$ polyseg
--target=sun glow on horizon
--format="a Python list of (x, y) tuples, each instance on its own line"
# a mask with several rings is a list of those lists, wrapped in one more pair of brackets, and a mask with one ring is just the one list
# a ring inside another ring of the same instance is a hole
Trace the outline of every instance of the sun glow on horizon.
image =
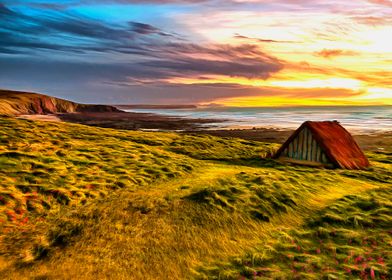
[[(268, 78), (252, 77), (243, 77), (223, 75), (208, 75), (188, 77), (178, 77), (167, 80), (171, 84), (214, 86), (224, 87), (230, 85), (235, 85), (248, 88), (252, 91), (251, 96), (242, 96), (216, 99), (213, 103), (247, 106), (252, 106), (256, 104), (285, 105), (341, 105), (392, 104), (390, 76), (392, 78), (392, 33), (391, 22), (379, 15), (374, 15), (366, 17), (357, 13), (357, 4), (349, 3), (353, 10), (342, 14), (328, 11), (318, 11), (306, 10), (303, 14), (292, 12), (247, 11), (215, 12), (211, 14), (212, 20), (218, 24), (214, 28), (207, 22), (200, 19), (201, 24), (198, 29), (210, 42), (224, 42), (228, 44), (251, 44), (258, 45), (260, 51), (266, 52), (280, 59), (284, 66), (282, 70), (272, 73)], [(297, 90), (298, 94), (287, 95), (278, 93), (274, 96), (269, 96), (268, 91), (272, 87), (276, 93), (280, 90)], [(383, 12), (392, 11), (387, 7), (379, 7), (367, 2), (365, 6), (373, 12), (380, 8), (384, 8)], [(313, 89), (315, 96), (303, 95), (301, 91)], [(260, 93), (257, 97), (257, 88), (260, 88)], [(329, 89), (332, 96), (327, 97)], [(268, 17), (261, 16), (266, 12)], [(337, 11), (343, 7), (336, 7)]]
[(6, 0), (4, 5), (0, 4), (3, 40), (0, 50), (0, 66), (8, 71), (1, 78), (2, 87), (48, 92), (65, 97), (72, 97), (77, 101), (94, 103), (99, 102), (119, 103), (126, 102), (157, 104), (171, 102), (177, 104), (202, 103), (238, 104), (242, 106), (252, 106), (256, 104), (286, 105), (295, 104), (308, 105), (343, 104), (392, 104), (392, 7), (389, 1), (364, 0), (358, 1), (315, 0), (310, 1), (232, 0), (196, 1), (192, 0), (144, 1), (73, 1), (30, 0), (18, 1)]
[[(199, 85), (224, 88), (228, 84), (236, 84), (254, 89), (252, 96), (224, 98), (214, 100), (214, 103), (227, 106), (243, 106), (247, 107), (260, 106), (315, 106), (338, 105), (356, 105), (360, 106), (367, 105), (392, 105), (392, 89), (384, 88), (367, 87), (366, 83), (355, 79), (343, 78), (334, 78), (294, 80), (276, 80), (273, 78), (265, 80), (237, 78), (211, 77), (201, 79), (188, 79), (190, 78), (175, 79), (167, 82), (174, 84), (178, 84)], [(260, 94), (256, 94), (259, 89)], [(286, 91), (290, 91), (289, 95)], [(323, 93), (322, 97), (319, 93)], [(314, 91), (309, 93), (307, 91)]]
[(216, 100), (214, 104), (230, 107), (275, 107), (310, 106), (392, 106), (392, 98), (388, 99), (374, 97), (368, 98), (354, 98), (350, 100), (348, 99), (342, 99), (324, 98), (326, 99), (318, 98), (320, 99), (315, 98), (297, 99), (290, 97), (274, 97), (269, 96), (265, 97), (239, 97), (231, 98), (220, 100)]

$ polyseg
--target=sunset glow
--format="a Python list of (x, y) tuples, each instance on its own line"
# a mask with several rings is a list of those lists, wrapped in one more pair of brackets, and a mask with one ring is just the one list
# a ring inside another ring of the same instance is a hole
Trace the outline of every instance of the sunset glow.
[(206, 1), (115, 1), (87, 1), (83, 0), (43, 1), (34, 0), (22, 1), (6, 1), (0, 6), (2, 43), (0, 47), (1, 67), (8, 70), (6, 75), (0, 77), (2, 87), (49, 92), (61, 97), (68, 97), (86, 102), (127, 103), (214, 103), (233, 106), (326, 105), (392, 105), (392, 1), (292, 1), (256, 0)]

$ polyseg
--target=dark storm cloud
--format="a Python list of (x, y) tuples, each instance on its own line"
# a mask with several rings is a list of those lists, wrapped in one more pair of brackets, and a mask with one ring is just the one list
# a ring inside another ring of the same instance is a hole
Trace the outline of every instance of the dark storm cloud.
[(112, 4), (158, 4), (162, 5), (171, 4), (186, 4), (213, 3), (221, 3), (225, 1), (221, 0), (60, 0), (56, 3), (50, 2), (45, 2), (38, 0), (2, 0), (3, 3), (7, 5), (25, 5), (27, 6), (41, 8), (57, 10), (63, 10), (67, 8), (72, 7), (79, 5), (89, 5)]
[(8, 69), (2, 73), (2, 78), (17, 79), (18, 76), (23, 76), (36, 82), (43, 83), (61, 80), (67, 83), (71, 80), (75, 82), (78, 81), (93, 81), (95, 82), (111, 80), (115, 83), (121, 83), (132, 79), (139, 80), (159, 81), (179, 77), (186, 77), (194, 75), (218, 75), (237, 76), (251, 78), (267, 78), (271, 73), (279, 71), (283, 66), (280, 64), (276, 64), (260, 60), (226, 61), (227, 62), (210, 60), (183, 58), (179, 60), (150, 60), (146, 62), (132, 63), (125, 62), (121, 63), (72, 62), (57, 60), (46, 60), (33, 58), (29, 59), (13, 57), (12, 56), (0, 59), (0, 69)]
[[(0, 47), (0, 54), (17, 54), (18, 52), (11, 49)], [(1, 37), (1, 33), (0, 35)]]
[(79, 2), (88, 3), (95, 3), (93, 4), (102, 3), (112, 3), (131, 4), (193, 4), (207, 2), (218, 2), (215, 0), (187, 0), (79, 0)]
[[(31, 54), (35, 51), (48, 50), (77, 53), (98, 52), (115, 52), (129, 54), (148, 55), (146, 48), (147, 44), (141, 44), (140, 40), (148, 35), (169, 36), (169, 33), (166, 33), (150, 25), (138, 23), (138, 30), (134, 22), (131, 26), (113, 26), (75, 14), (65, 13), (56, 13), (35, 17), (28, 16), (22, 13), (18, 13), (10, 9), (3, 5), (0, 5), (0, 21), (1, 25), (0, 32), (1, 39), (0, 44), (0, 53), (9, 53)], [(144, 27), (144, 31), (142, 33), (142, 27)]]
[(284, 67), (281, 64), (268, 62), (256, 59), (248, 59), (250, 60), (243, 59), (239, 61), (225, 61), (209, 60), (186, 58), (179, 60), (168, 60), (154, 61), (142, 63), (142, 65), (152, 67), (157, 67), (161, 69), (165, 69), (176, 72), (181, 73), (195, 74), (199, 75), (206, 74), (221, 75), (241, 77), (252, 78), (260, 78), (265, 79), (269, 77), (271, 73), (279, 71)]
[(49, 18), (49, 17), (37, 19), (33, 21), (39, 24), (46, 29), (51, 31), (60, 32), (72, 35), (91, 38), (99, 39), (116, 40), (123, 37), (128, 36), (132, 36), (129, 31), (122, 29), (116, 28), (112, 28), (98, 22), (84, 19), (73, 16), (66, 15), (58, 18)]
[[(32, 54), (46, 50), (73, 54), (77, 53), (85, 55), (87, 66), (88, 55), (94, 52), (128, 54), (137, 55), (136, 59), (130, 60), (128, 68), (119, 64), (117, 68), (110, 70), (119, 77), (125, 76), (132, 77), (138, 77), (138, 72), (145, 73), (148, 78), (172, 78), (178, 76), (212, 74), (217, 75), (238, 76), (250, 78), (268, 78), (271, 74), (284, 68), (282, 62), (262, 52), (256, 45), (248, 44), (234, 46), (221, 44), (211, 45), (192, 44), (177, 40), (175, 36), (147, 23), (131, 22), (124, 26), (114, 26), (75, 14), (57, 12), (38, 17), (32, 17), (14, 11), (1, 4), (0, 9), (0, 18), (2, 25), (0, 48), (0, 53), (7, 54)], [(194, 57), (209, 57), (201, 59), (189, 58)], [(137, 67), (137, 72), (132, 68)]]
[(14, 34), (6, 32), (0, 31), (0, 39), (1, 37), (0, 46), (0, 53), (17, 54), (24, 53), (22, 54), (32, 53), (32, 49), (41, 49), (61, 51), (65, 50), (72, 51), (76, 51), (64, 46), (43, 42), (38, 41), (40, 40), (35, 40), (32, 38), (23, 37), (16, 33)]
[(8, 16), (12, 16), (16, 14), (17, 13), (15, 13), (11, 10), (7, 8), (4, 4), (0, 3), (0, 19), (1, 19)]
[[(172, 84), (167, 81), (179, 78), (201, 78), (210, 75), (267, 79), (271, 74), (281, 70), (285, 63), (263, 52), (256, 44), (242, 44), (238, 45), (222, 44), (191, 43), (173, 31), (168, 31), (148, 23), (132, 21), (121, 24), (111, 24), (65, 10), (40, 10), (40, 16), (34, 16), (0, 4), (0, 87), (7, 87), (22, 90), (32, 90), (87, 102), (92, 100), (108, 102), (108, 93), (120, 99), (131, 91), (135, 92), (135, 101), (145, 98), (147, 102), (161, 98), (165, 99), (169, 94), (174, 98), (172, 102), (194, 98), (195, 102), (215, 97), (241, 93), (242, 86), (227, 84), (220, 84), (199, 86)], [(208, 89), (208, 93), (199, 95), (200, 89)], [(183, 90), (192, 93), (193, 97), (184, 95)], [(82, 94), (94, 91), (94, 97)]]
[[(232, 97), (240, 95), (247, 95), (258, 90), (238, 85), (218, 83), (214, 84), (191, 85), (173, 84), (161, 80), (180, 74), (170, 70), (125, 63), (94, 63), (55, 61), (36, 59), (27, 60), (21, 58), (9, 57), (0, 61), (0, 69), (7, 69), (0, 77), (0, 84), (21, 90), (32, 90), (83, 102), (97, 102), (118, 104), (119, 100), (123, 102), (136, 103), (142, 102), (153, 103), (157, 102), (182, 103), (209, 101), (222, 97)], [(94, 95), (84, 94), (87, 92), (94, 92)], [(6, 81), (18, 81), (12, 83)], [(25, 79), (20, 79), (21, 75)]]
[(251, 44), (232, 45), (226, 44), (205, 45), (190, 43), (169, 43), (162, 46), (163, 50), (167, 53), (182, 54), (207, 54), (223, 58), (255, 57), (262, 58), (265, 60), (278, 60), (272, 57), (261, 51), (257, 45)]
[[(76, 82), (81, 81), (98, 81), (104, 79), (113, 80), (124, 80), (129, 76), (140, 78), (150, 77), (151, 73), (151, 69), (141, 68), (137, 65), (126, 63), (108, 63), (86, 62), (72, 62), (57, 60), (49, 60), (34, 58), (27, 60), (23, 58), (9, 57), (0, 60), (0, 69), (8, 69), (2, 73), (1, 78), (10, 78), (18, 76), (24, 76), (28, 79), (34, 80), (41, 83), (60, 80), (64, 83), (69, 83), (71, 80)], [(167, 74), (162, 73), (158, 70), (152, 73), (154, 77), (158, 79), (167, 77)]]
[[(0, 4), (1, 41), (0, 45), (6, 48), (19, 48), (12, 51), (15, 53), (30, 53), (35, 49), (50, 49), (59, 51), (84, 52), (88, 51), (107, 52), (116, 52), (128, 54), (142, 54), (147, 45), (149, 39), (155, 36), (170, 37), (174, 39), (178, 39), (178, 35), (169, 33), (149, 24), (137, 22), (130, 22), (124, 26), (119, 25), (117, 26), (84, 17), (75, 13), (64, 12), (48, 13), (42, 16), (36, 17), (28, 16), (22, 13), (18, 13), (8, 8), (4, 5)], [(92, 42), (85, 40), (95, 40)], [(144, 44), (140, 41), (144, 39)]]
[(147, 35), (155, 34), (163, 36), (173, 37), (177, 37), (173, 34), (170, 34), (165, 32), (158, 28), (149, 24), (142, 23), (138, 22), (131, 22), (127, 23), (130, 25), (132, 31), (138, 34)]
[(131, 30), (139, 34), (145, 34), (143, 35), (150, 34), (154, 34), (162, 32), (157, 28), (151, 25), (138, 22), (129, 22), (130, 27), (131, 25)]
[(117, 28), (112, 27), (91, 19), (86, 18), (76, 14), (66, 13), (56, 13), (39, 16), (28, 16), (22, 13), (18, 13), (0, 4), (0, 12), (1, 28), (7, 32), (19, 32), (21, 36), (47, 35), (58, 35), (58, 33), (81, 37), (85, 37), (99, 39), (117, 40), (117, 39), (128, 36), (133, 36), (134, 32), (119, 27)]

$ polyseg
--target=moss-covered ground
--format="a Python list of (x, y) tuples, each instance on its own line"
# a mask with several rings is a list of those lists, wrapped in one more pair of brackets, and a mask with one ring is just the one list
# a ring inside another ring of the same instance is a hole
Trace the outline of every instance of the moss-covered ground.
[(0, 278), (9, 279), (239, 279), (389, 279), (392, 274), (392, 188), (391, 150), (367, 152), (373, 167), (364, 171), (330, 170), (285, 165), (262, 157), (271, 153), (279, 145), (199, 135), (181, 135), (173, 133), (126, 131), (96, 128), (79, 125), (20, 120), (12, 118), (0, 118)]

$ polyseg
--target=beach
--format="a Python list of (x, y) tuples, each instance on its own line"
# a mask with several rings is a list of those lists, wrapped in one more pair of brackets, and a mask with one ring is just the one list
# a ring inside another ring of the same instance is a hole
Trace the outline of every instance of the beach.
[(134, 108), (128, 111), (143, 113), (152, 113), (162, 116), (174, 116), (185, 118), (209, 120), (194, 130), (185, 128), (183, 133), (209, 134), (214, 136), (239, 138), (247, 140), (275, 143), (282, 143), (304, 122), (309, 120), (314, 121), (337, 120), (352, 134), (362, 149), (368, 150), (389, 149), (392, 145), (392, 106), (369, 106), (365, 107), (357, 106), (334, 106), (314, 107), (311, 106), (307, 107), (253, 107), (249, 108), (231, 107), (209, 107), (187, 108), (172, 109), (162, 108)]
[(388, 131), (392, 131), (392, 106), (315, 106), (293, 107), (208, 107), (200, 106), (196, 108), (173, 109), (161, 108), (154, 108), (124, 109), (128, 112), (139, 113), (148, 113), (157, 114), (163, 116), (172, 116), (195, 119), (209, 119), (211, 121), (205, 129), (226, 129), (263, 128), (295, 129), (301, 125), (304, 121), (330, 121), (337, 120), (352, 133)]
[[(221, 137), (233, 137), (248, 140), (282, 144), (302, 122), (308, 119), (315, 119), (314, 114), (301, 114), (301, 118), (287, 115), (287, 119), (282, 119), (280, 115), (274, 117), (274, 122), (271, 122), (272, 116), (267, 117), (262, 115), (265, 119), (253, 119), (255, 126), (251, 125), (252, 116), (247, 119), (242, 116), (240, 118), (234, 114), (230, 115), (226, 113), (222, 114), (217, 113), (215, 114), (208, 112), (204, 114), (200, 114), (200, 110), (190, 109), (172, 109), (168, 111), (159, 109), (137, 109), (131, 112), (80, 113), (59, 114), (51, 115), (23, 115), (18, 117), (34, 120), (55, 121), (70, 122), (99, 127), (129, 130), (160, 131), (174, 131), (185, 134), (206, 134)], [(385, 116), (384, 122), (377, 126), (377, 119), (365, 120), (356, 124), (355, 126), (348, 122), (344, 117), (342, 123), (354, 137), (362, 149), (367, 150), (377, 150), (390, 149), (392, 146), (392, 130), (388, 129), (390, 120), (388, 115), (384, 112)], [(331, 116), (327, 116), (323, 114), (326, 120), (331, 119)], [(321, 119), (323, 116), (316, 116), (316, 119)], [(378, 118), (380, 113), (378, 112), (376, 116)], [(307, 109), (308, 113), (313, 111)], [(261, 124), (264, 120), (264, 126)]]

